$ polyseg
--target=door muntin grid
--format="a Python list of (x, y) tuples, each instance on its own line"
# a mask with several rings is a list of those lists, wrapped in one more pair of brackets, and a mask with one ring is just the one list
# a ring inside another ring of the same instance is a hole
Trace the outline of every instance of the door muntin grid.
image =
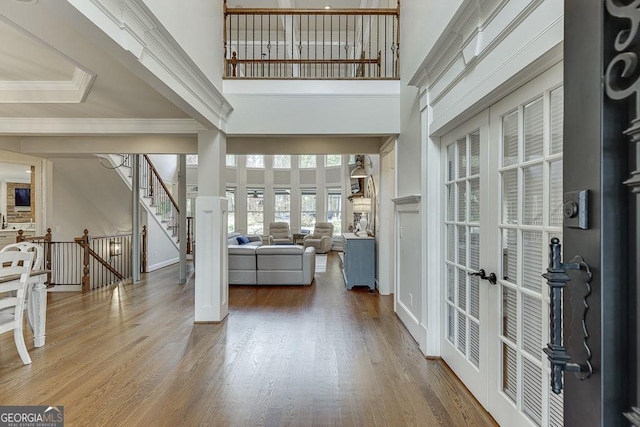
[(548, 326), (549, 298), (546, 284), (541, 276), (547, 266), (547, 245), (551, 237), (560, 236), (562, 231), (562, 86), (545, 92), (502, 116), (501, 127), (499, 184), (501, 207), (499, 226), (501, 261), (499, 280), (499, 308), (501, 323), (498, 327), (498, 341), (500, 362), (498, 390), (535, 425), (546, 426), (562, 425), (563, 397), (550, 394), (549, 379), (549, 364), (542, 351), (549, 338)]
[(445, 184), (445, 213), (446, 253), (445, 268), (446, 284), (445, 301), (447, 325), (446, 338), (472, 366), (478, 369), (480, 364), (480, 285), (478, 276), (469, 277), (468, 273), (480, 270), (480, 174), (481, 170), (480, 159), (480, 131), (476, 130), (449, 144), (446, 148), (447, 158)]

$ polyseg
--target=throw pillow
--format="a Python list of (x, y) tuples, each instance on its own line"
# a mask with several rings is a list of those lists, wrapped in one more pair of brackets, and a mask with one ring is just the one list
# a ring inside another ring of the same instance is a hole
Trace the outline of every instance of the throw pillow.
[(237, 237), (237, 240), (240, 245), (246, 244), (250, 242), (249, 238), (241, 235)]
[(232, 238), (228, 238), (228, 245), (238, 245), (238, 241), (236, 237), (230, 237)]

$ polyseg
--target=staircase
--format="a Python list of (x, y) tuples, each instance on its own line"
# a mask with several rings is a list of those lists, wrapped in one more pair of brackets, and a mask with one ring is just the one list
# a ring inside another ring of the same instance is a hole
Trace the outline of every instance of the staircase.
[[(142, 155), (140, 158), (140, 181), (141, 202), (144, 207), (156, 220), (160, 224), (177, 250), (179, 248), (178, 227), (178, 221), (179, 207), (164, 183), (153, 164), (147, 155)], [(133, 167), (132, 163), (133, 159), (133, 155), (111, 155), (100, 155), (100, 157), (108, 161), (115, 170), (127, 184), (131, 189), (133, 186)]]

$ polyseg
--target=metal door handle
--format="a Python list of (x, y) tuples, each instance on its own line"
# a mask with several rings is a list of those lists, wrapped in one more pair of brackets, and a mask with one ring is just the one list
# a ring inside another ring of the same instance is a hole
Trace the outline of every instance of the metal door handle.
[(477, 276), (481, 279), (489, 281), (494, 286), (497, 282), (497, 278), (496, 274), (492, 272), (487, 277), (485, 270), (483, 269), (478, 270), (480, 271), (474, 272), (469, 272), (468, 275), (471, 276)]

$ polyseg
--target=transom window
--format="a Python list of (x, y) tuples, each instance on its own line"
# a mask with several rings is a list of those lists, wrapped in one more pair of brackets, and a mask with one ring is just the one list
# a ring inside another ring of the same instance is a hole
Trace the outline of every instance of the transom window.
[(273, 168), (276, 169), (290, 169), (291, 167), (291, 155), (274, 155), (273, 158)]
[(246, 158), (246, 167), (249, 168), (258, 168), (263, 169), (265, 166), (264, 160), (264, 156), (262, 155), (247, 155)]
[(341, 165), (342, 157), (341, 155), (326, 155), (325, 158), (325, 165), (328, 167), (332, 167), (339, 166)]
[(316, 161), (316, 155), (300, 155), (299, 158), (299, 167), (302, 168), (315, 168), (317, 164)]

